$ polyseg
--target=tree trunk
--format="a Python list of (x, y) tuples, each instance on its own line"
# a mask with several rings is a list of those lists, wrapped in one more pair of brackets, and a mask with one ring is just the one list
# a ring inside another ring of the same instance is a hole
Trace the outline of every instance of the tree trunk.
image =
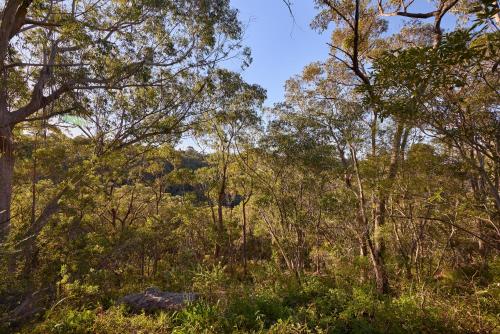
[(366, 238), (360, 236), (359, 238), (358, 236), (359, 248), (360, 246), (360, 251), (359, 255), (362, 257), (363, 257), (367, 256), (368, 252), (367, 247)]
[(242, 252), (243, 258), (244, 274), (246, 277), (247, 273), (247, 233), (246, 235), (247, 227), (246, 207), (246, 203), (247, 201), (245, 198), (242, 202), (243, 225), (242, 228), (243, 239)]
[(374, 250), (377, 256), (383, 256), (385, 249), (385, 244), (382, 230), (385, 223), (385, 216), (386, 204), (385, 195), (383, 194), (380, 199), (375, 199), (376, 205), (375, 203), (375, 207), (374, 218), (375, 216), (374, 225)]
[(219, 237), (218, 224), (217, 219), (215, 213), (213, 201), (210, 198), (209, 200), (210, 204), (211, 214), (214, 226), (215, 234), (216, 232), (215, 248), (214, 253), (214, 257), (217, 258), (220, 256), (221, 247), (218, 239)]
[[(385, 246), (382, 229), (385, 223), (385, 217), (386, 205), (388, 194), (388, 189), (382, 189), (379, 199), (375, 199), (375, 211), (374, 218), (375, 216), (374, 235), (374, 249), (378, 256), (382, 256), (385, 250)], [(396, 177), (401, 153), (405, 149), (401, 142), (404, 137), (403, 135), (404, 131), (404, 125), (398, 121), (396, 125), (396, 130), (394, 134), (389, 168), (389, 172), (387, 178), (389, 182), (389, 187), (391, 186), (393, 181)]]
[(376, 280), (376, 287), (378, 292), (385, 295), (389, 290), (389, 284), (386, 272), (384, 261), (381, 253), (377, 252), (369, 234), (369, 223), (365, 207), (366, 203), (363, 186), (361, 179), (355, 148), (349, 143), (355, 173), (358, 185), (359, 203), (359, 214), (358, 218), (362, 227), (364, 230), (363, 237), (366, 242), (366, 245), (370, 253), (370, 257), (372, 261), (372, 265)]
[(219, 236), (218, 234), (219, 241), (222, 246), (223, 233), (224, 229), (223, 212), (223, 208), (224, 194), (219, 194), (219, 197), (217, 205), (217, 218), (218, 226), (217, 224), (218, 232)]
[(373, 270), (375, 275), (376, 285), (376, 289), (378, 293), (383, 294), (387, 294), (389, 291), (389, 284), (385, 266), (384, 259), (381, 254), (377, 253), (374, 246), (369, 238), (367, 236), (367, 241), (371, 259), (372, 260)]
[(223, 214), (222, 205), (220, 200), (218, 200), (217, 207), (217, 214), (218, 212), (216, 231), (217, 229), (216, 242), (215, 257), (218, 258), (223, 255), (224, 249), (223, 245), (224, 243), (223, 238), (224, 240), (223, 231)]
[(224, 165), (223, 167), (221, 184), (219, 190), (217, 204), (217, 234), (216, 253), (216, 257), (219, 257), (224, 251), (224, 231), (223, 210), (223, 206), (225, 198), (226, 187), (227, 177), (227, 165)]
[(385, 265), (383, 261), (383, 258), (379, 257), (378, 258), (374, 258), (372, 259), (374, 267), (376, 282), (376, 288), (378, 293), (383, 294), (387, 294), (389, 291), (389, 287), (388, 280), (385, 268)]
[(13, 142), (12, 130), (9, 126), (0, 127), (0, 143), (1, 147), (0, 166), (0, 243), (4, 242), (8, 235), (11, 221), (11, 205), (14, 167)]

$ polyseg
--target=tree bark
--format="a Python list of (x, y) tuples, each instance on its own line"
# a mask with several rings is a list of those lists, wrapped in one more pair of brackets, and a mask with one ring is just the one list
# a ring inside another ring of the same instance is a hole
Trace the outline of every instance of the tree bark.
[(376, 285), (376, 289), (378, 293), (383, 294), (387, 294), (389, 291), (389, 284), (384, 261), (380, 255), (375, 252), (373, 248), (370, 248), (370, 253), (374, 271), (375, 275)]
[(13, 142), (12, 130), (7, 126), (0, 127), (0, 142), (1, 148), (0, 155), (0, 243), (4, 242), (8, 235), (10, 229), (11, 217), (11, 205), (14, 167)]
[[(382, 189), (380, 196), (376, 201), (375, 212), (375, 224), (374, 228), (375, 240), (374, 246), (375, 252), (382, 257), (385, 250), (385, 242), (384, 244), (382, 229), (385, 223), (385, 216), (387, 197), (387, 189)], [(405, 150), (401, 142), (403, 138), (404, 126), (399, 120), (396, 125), (396, 130), (394, 134), (389, 168), (389, 172), (387, 178), (390, 186), (397, 175), (398, 168), (401, 152)]]
[(0, 243), (4, 242), (10, 230), (11, 218), (11, 206), (14, 166), (13, 141), (13, 127), (9, 119), (7, 84), (7, 70), (5, 67), (5, 63), (8, 52), (10, 40), (17, 34), (24, 23), (28, 8), (32, 2), (31, 0), (19, 1), (21, 0), (10, 0), (6, 2), (2, 12), (2, 19), (0, 25), (0, 70), (1, 74), (0, 91), (0, 191)]
[(243, 239), (242, 252), (243, 258), (244, 274), (246, 277), (247, 273), (247, 224), (246, 205), (249, 200), (251, 195), (247, 196), (249, 197), (243, 199), (242, 204), (242, 208), (243, 224), (242, 229)]
[(366, 245), (369, 251), (372, 264), (373, 271), (375, 275), (377, 292), (384, 294), (388, 293), (389, 289), (389, 285), (384, 260), (381, 253), (376, 251), (375, 247), (369, 234), (369, 224), (365, 206), (366, 206), (366, 200), (359, 170), (358, 162), (355, 149), (353, 145), (349, 144), (355, 173), (358, 185), (359, 211), (358, 219), (360, 219), (361, 226), (364, 230), (363, 234), (363, 238), (366, 242)]
[(218, 194), (217, 205), (217, 235), (216, 252), (215, 256), (217, 257), (221, 256), (224, 251), (224, 229), (223, 210), (223, 206), (225, 198), (227, 177), (227, 164), (224, 164), (222, 172), (222, 176), (221, 183)]

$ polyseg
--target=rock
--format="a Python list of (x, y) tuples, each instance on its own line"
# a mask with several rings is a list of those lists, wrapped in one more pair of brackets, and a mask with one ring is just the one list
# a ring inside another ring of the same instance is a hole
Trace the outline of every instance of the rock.
[(160, 310), (176, 310), (180, 309), (190, 302), (197, 300), (198, 295), (191, 293), (183, 293), (163, 292), (156, 288), (147, 288), (144, 293), (131, 294), (123, 297), (121, 302), (129, 306), (133, 311), (138, 312), (143, 310), (147, 312), (152, 312)]

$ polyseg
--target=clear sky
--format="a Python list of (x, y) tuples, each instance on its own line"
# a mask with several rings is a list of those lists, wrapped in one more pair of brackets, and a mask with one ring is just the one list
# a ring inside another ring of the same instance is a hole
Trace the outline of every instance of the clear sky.
[(246, 81), (258, 84), (267, 89), (268, 95), (267, 106), (282, 100), (284, 91), (283, 87), (286, 80), (295, 74), (300, 73), (304, 66), (314, 61), (327, 59), (328, 53), (328, 48), (326, 44), (329, 39), (329, 33), (320, 34), (309, 27), (311, 21), (317, 12), (311, 0), (293, 0), (293, 11), (295, 22), (282, 0), (231, 0), (232, 6), (240, 10), (240, 19), (245, 27), (244, 44), (252, 49), (253, 63), (242, 74)]
[[(301, 72), (304, 66), (312, 62), (325, 60), (328, 56), (329, 47), (325, 44), (329, 41), (330, 33), (326, 32), (320, 34), (309, 26), (311, 21), (318, 12), (315, 8), (313, 0), (292, 0), (292, 7), (295, 23), (282, 0), (231, 0), (232, 6), (240, 11), (239, 15), (241, 21), (246, 28), (245, 33), (244, 44), (252, 49), (253, 63), (242, 74), (245, 80), (250, 83), (256, 83), (267, 89), (268, 94), (267, 107), (284, 99), (284, 82), (292, 76)], [(423, 12), (432, 10), (428, 0), (416, 0), (413, 6), (413, 10)], [(398, 30), (403, 25), (403, 19), (395, 17), (389, 17), (389, 34)], [(450, 24), (450, 20), (448, 17), (443, 24), (444, 28)], [(432, 23), (432, 18), (427, 21)]]

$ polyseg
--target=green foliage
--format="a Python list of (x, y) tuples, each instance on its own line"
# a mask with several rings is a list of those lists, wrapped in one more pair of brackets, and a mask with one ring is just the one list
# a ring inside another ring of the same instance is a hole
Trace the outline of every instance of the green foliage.
[[(285, 100), (265, 109), (266, 90), (217, 64), (237, 53), (247, 67), (251, 52), (241, 46), (242, 28), (230, 1), (141, 0), (133, 1), (55, 1), (6, 1), (1, 26), (16, 27), (4, 20), (23, 17), (25, 8), (32, 23), (1, 34), (0, 155), (0, 308), (1, 331), (30, 333), (489, 333), (498, 330), (500, 306), (499, 215), (499, 34), (493, 21), (499, 17), (496, 1), (433, 1), (437, 10), (421, 15), (407, 14), (414, 1), (315, 1), (319, 12), (312, 27), (325, 31), (333, 23), (330, 58), (313, 63), (285, 83)], [(168, 312), (135, 313), (120, 304), (121, 297), (154, 286), (166, 291), (195, 292), (200, 299)], [(412, 22), (388, 37), (388, 23), (379, 14), (390, 9), (393, 15), (432, 16), (434, 24)], [(441, 32), (439, 14), (462, 14), (463, 25)], [(187, 134), (207, 149), (203, 152), (175, 149), (181, 138)], [(36, 64), (40, 59), (54, 64)]]
[(82, 334), (93, 333), (92, 329), (94, 322), (96, 319), (96, 313), (92, 310), (76, 310), (67, 308), (59, 310), (57, 314), (52, 316), (43, 323), (26, 332), (35, 333), (44, 333), (65, 334), (69, 333)]
[(249, 285), (220, 296), (218, 301), (200, 300), (179, 311), (169, 313), (145, 314), (128, 314), (123, 307), (112, 307), (104, 311), (102, 308), (78, 311), (70, 308), (61, 308), (50, 314), (44, 322), (29, 329), (34, 333), (103, 333), (130, 332), (153, 333), (418, 333), (455, 333), (475, 331), (478, 324), (474, 317), (465, 322), (468, 310), (467, 303), (480, 303), (483, 314), (481, 327), (485, 330), (493, 328), (496, 322), (495, 315), (499, 306), (493, 306), (500, 290), (495, 284), (465, 299), (453, 298), (453, 313), (450, 313), (450, 301), (447, 295), (408, 292), (397, 296), (380, 296), (370, 287), (339, 288), (327, 277), (306, 275), (301, 285), (290, 284), (290, 280), (279, 280), (271, 285), (265, 282), (253, 282), (260, 287), (258, 292)]
[(198, 303), (180, 312), (176, 317), (176, 321), (178, 324), (172, 333), (219, 333), (223, 331), (225, 321), (221, 317), (218, 305), (203, 303)]
[(219, 263), (210, 267), (199, 266), (193, 278), (193, 289), (208, 296), (212, 296), (217, 293), (222, 291), (227, 285), (229, 279), (225, 271), (226, 268)]

